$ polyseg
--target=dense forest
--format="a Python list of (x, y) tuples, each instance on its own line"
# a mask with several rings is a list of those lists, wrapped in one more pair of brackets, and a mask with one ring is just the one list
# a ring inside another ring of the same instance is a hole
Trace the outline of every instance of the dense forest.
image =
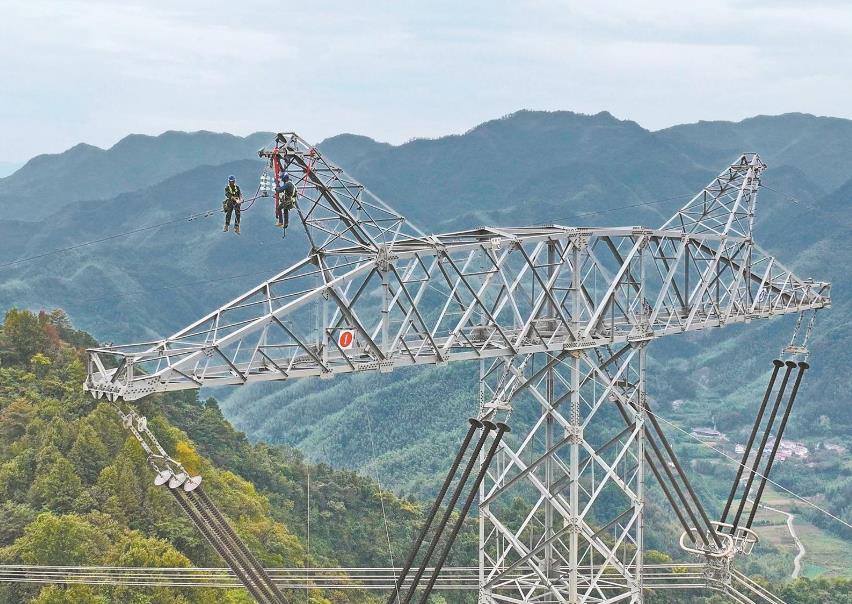
[[(222, 566), (219, 560), (164, 490), (155, 486), (142, 449), (124, 429), (114, 408), (108, 403), (94, 400), (81, 389), (85, 373), (83, 349), (96, 343), (90, 336), (73, 328), (63, 311), (35, 313), (14, 309), (6, 312), (0, 335), (0, 564), (137, 566), (142, 567)], [(262, 562), (270, 567), (329, 566), (390, 566), (391, 556), (398, 564), (423, 511), (418, 501), (401, 499), (355, 472), (307, 463), (295, 449), (251, 443), (223, 418), (215, 399), (200, 400), (193, 392), (148, 397), (138, 406), (165, 447), (194, 472), (202, 473), (206, 488)], [(41, 586), (33, 584), (0, 584), (0, 604), (106, 604), (113, 602), (140, 604), (247, 603), (251, 601), (243, 590), (107, 586)], [(790, 604), (852, 603), (852, 581), (802, 580), (772, 587)], [(381, 594), (353, 590), (308, 594), (313, 604), (382, 602)], [(477, 534), (472, 522), (455, 546), (449, 565), (470, 565), (475, 558)], [(716, 596), (649, 594), (649, 603), (717, 602)], [(310, 550), (306, 538), (307, 476), (311, 477), (310, 498), (311, 527)], [(476, 595), (434, 596), (434, 602), (468, 600)], [(672, 560), (666, 553), (649, 552), (649, 560)]]
[[(153, 485), (153, 474), (138, 443), (123, 429), (118, 415), (109, 404), (93, 400), (81, 387), (85, 372), (81, 347), (95, 343), (87, 335), (73, 330), (62, 312), (36, 314), (13, 310), (6, 313), (0, 349), (0, 563), (46, 565), (175, 566), (223, 566), (166, 491)], [(214, 399), (199, 401), (192, 395), (152, 397), (140, 406), (163, 445), (190, 469), (203, 475), (206, 488), (262, 562), (270, 567), (331, 566), (390, 566), (387, 536), (382, 511), (384, 507), (393, 554), (397, 561), (420, 514), (418, 506), (379, 490), (374, 482), (349, 471), (336, 471), (325, 465), (307, 465), (295, 449), (251, 445), (223, 419)], [(3, 604), (79, 602), (190, 603), (251, 602), (241, 590), (146, 589), (119, 587), (47, 587), (0, 584), (0, 600)], [(356, 590), (331, 594), (312, 594), (312, 602), (370, 602), (374, 597)], [(305, 538), (307, 472), (311, 474), (311, 536), (309, 553)], [(470, 540), (459, 543), (458, 552), (470, 552)]]

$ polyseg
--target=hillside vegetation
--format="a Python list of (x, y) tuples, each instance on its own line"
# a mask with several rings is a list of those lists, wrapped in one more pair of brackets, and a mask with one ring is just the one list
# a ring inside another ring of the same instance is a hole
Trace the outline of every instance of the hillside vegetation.
[[(82, 347), (95, 344), (89, 335), (73, 329), (62, 311), (36, 314), (12, 309), (5, 314), (0, 339), (0, 564), (161, 567), (218, 566), (222, 564), (162, 487), (155, 487), (143, 451), (122, 427), (110, 404), (95, 402), (79, 388), (84, 376)], [(412, 536), (412, 528), (420, 519), (421, 507), (380, 490), (374, 482), (351, 472), (306, 463), (295, 450), (250, 444), (223, 419), (214, 398), (201, 402), (192, 394), (149, 397), (140, 407), (163, 444), (192, 471), (202, 473), (207, 489), (260, 560), (269, 567), (328, 566), (389, 566), (391, 552), (397, 565)], [(251, 601), (243, 590), (15, 584), (0, 584), (0, 604), (214, 604), (247, 604)], [(852, 603), (852, 581), (802, 580), (787, 585), (772, 585), (791, 604)], [(384, 602), (382, 596), (356, 590), (326, 593), (310, 592), (311, 604)], [(475, 558), (477, 533), (472, 522), (453, 550), (449, 565), (470, 565)], [(719, 602), (702, 594), (648, 594), (654, 604), (691, 604)], [(305, 540), (307, 473), (311, 475), (311, 530), (310, 551)], [(434, 603), (469, 601), (473, 594), (435, 596)], [(669, 556), (650, 550), (645, 558), (651, 563), (672, 560)], [(289, 593), (294, 601), (304, 594)]]
[[(220, 561), (162, 486), (156, 488), (142, 449), (122, 426), (112, 405), (95, 401), (81, 390), (85, 369), (80, 347), (95, 343), (88, 335), (73, 330), (62, 312), (39, 314), (12, 310), (5, 315), (0, 342), (0, 564), (144, 566), (222, 566)], [(152, 397), (140, 406), (163, 445), (190, 469), (203, 475), (206, 488), (263, 563), (270, 567), (331, 566), (390, 566), (388, 543), (382, 511), (383, 503), (394, 558), (398, 561), (421, 509), (380, 490), (375, 483), (350, 471), (336, 471), (325, 465), (307, 465), (296, 450), (251, 444), (224, 420), (214, 399), (201, 402), (192, 395)], [(148, 589), (117, 587), (47, 587), (0, 584), (0, 601), (4, 604), (78, 602), (190, 603), (251, 602), (241, 590)], [(374, 598), (357, 590), (332, 594), (312, 594), (313, 602), (368, 602)], [(311, 529), (310, 552), (305, 541), (307, 472), (311, 474)], [(471, 554), (468, 536), (456, 547), (461, 556)]]

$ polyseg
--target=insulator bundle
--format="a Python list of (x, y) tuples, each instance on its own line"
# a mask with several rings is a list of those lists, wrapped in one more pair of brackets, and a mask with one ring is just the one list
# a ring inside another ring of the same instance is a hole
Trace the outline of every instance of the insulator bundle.
[[(751, 529), (783, 437), (804, 373), (809, 367), (807, 362), (780, 361), (776, 359), (771, 377), (759, 409), (720, 520), (721, 526), (726, 523), (749, 460), (752, 455), (755, 438), (759, 430), (780, 369), (786, 367), (782, 380), (764, 428), (760, 442), (754, 452), (754, 458), (748, 472), (745, 484), (733, 519), (729, 527), (730, 534), (736, 536), (739, 528)], [(755, 478), (759, 475), (761, 479), (755, 493), (747, 520), (741, 525), (742, 517), (753, 488)], [(792, 372), (798, 366), (798, 371), (785, 405), (783, 403), (787, 390)], [(768, 457), (765, 452), (774, 429), (776, 433)], [(776, 420), (783, 405), (784, 409), (780, 422), (776, 429)], [(763, 471), (759, 471), (763, 464)]]
[(272, 183), (272, 179), (268, 172), (264, 171), (261, 175), (260, 180), (259, 195), (266, 197), (271, 195), (273, 188)]
[[(440, 490), (409, 553), (387, 603), (408, 604), (413, 598), (441, 539), (444, 531), (451, 519), (452, 513), (468, 482), (470, 475), (487, 440), (494, 433), (492, 443), (483, 459), (478, 473), (470, 487), (468, 494), (437, 558), (426, 586), (423, 590), (419, 602), (425, 604), (434, 588), (454, 542), (470, 509), (491, 462), (496, 454), (503, 436), (511, 429), (504, 423), (495, 423), (470, 418), (470, 427), (455, 458)], [(474, 446), (459, 480), (446, 505), (445, 510), (434, 530), (427, 550), (406, 591), (403, 595), (402, 588), (417, 555), (422, 547), (431, 525), (478, 429), (482, 429), (482, 434)]]
[(260, 604), (284, 604), (286, 600), (264, 568), (248, 549), (200, 485), (200, 481), (188, 481), (185, 476), (175, 476), (168, 482), (168, 487), (180, 506), (209, 543), (231, 569), (239, 580)]

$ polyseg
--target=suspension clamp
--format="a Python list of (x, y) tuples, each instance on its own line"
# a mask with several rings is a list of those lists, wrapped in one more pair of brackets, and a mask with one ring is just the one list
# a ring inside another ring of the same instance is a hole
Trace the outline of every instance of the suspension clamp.
[(512, 406), (510, 401), (497, 398), (490, 401), (481, 405), (481, 408), (488, 409), (508, 411), (512, 411)]

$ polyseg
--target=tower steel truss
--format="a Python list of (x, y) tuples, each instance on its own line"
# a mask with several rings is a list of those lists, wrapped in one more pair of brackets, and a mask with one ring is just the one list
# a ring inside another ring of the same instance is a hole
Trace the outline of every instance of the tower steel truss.
[[(166, 339), (152, 342), (90, 349), (86, 388), (95, 396), (130, 401), (158, 392), (370, 371), (390, 372), (397, 367), (480, 361), (480, 419), (512, 421), (514, 431), (503, 441), (480, 489), (480, 594), (485, 602), (641, 602), (643, 585), (643, 517), (649, 450), (645, 378), (647, 345), (655, 338), (829, 307), (830, 284), (798, 277), (753, 242), (752, 229), (763, 161), (755, 154), (743, 154), (661, 227), (577, 227), (560, 225), (473, 229), (430, 236), (422, 233), (293, 133), (282, 133), (260, 156), (291, 173), (299, 192), (297, 208), (312, 248), (305, 258)], [(714, 534), (703, 546), (709, 556), (721, 556), (728, 545)], [(692, 540), (702, 533), (697, 511), (688, 521)], [(355, 336), (352, 342), (339, 336), (345, 331)], [(724, 589), (735, 583), (728, 572)]]

